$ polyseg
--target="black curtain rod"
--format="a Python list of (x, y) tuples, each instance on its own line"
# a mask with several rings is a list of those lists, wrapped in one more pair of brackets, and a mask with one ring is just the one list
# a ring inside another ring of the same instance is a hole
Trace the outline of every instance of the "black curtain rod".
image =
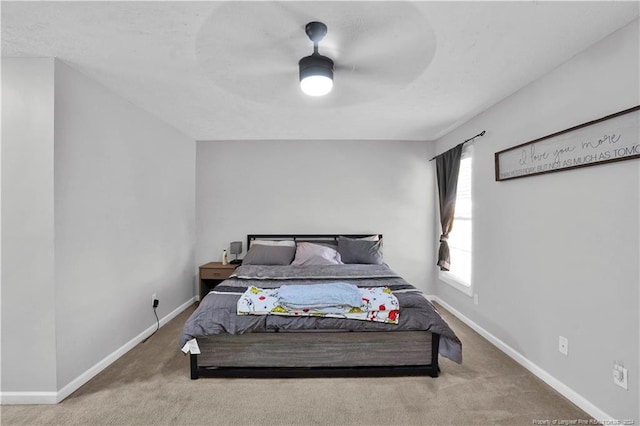
[[(472, 141), (476, 138), (480, 137), (484, 135), (486, 131), (483, 130), (483, 131), (476, 135), (468, 139), (463, 142), (461, 143), (463, 144)], [(438, 157), (439, 156), (436, 156), (432, 158), (428, 161), (432, 161)]]

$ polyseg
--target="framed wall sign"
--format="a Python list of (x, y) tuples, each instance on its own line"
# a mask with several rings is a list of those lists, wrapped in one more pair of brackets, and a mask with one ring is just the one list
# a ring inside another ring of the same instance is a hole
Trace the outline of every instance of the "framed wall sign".
[(639, 131), (640, 115), (640, 105), (632, 108), (537, 139), (495, 153), (495, 180), (500, 181), (618, 161), (640, 158), (640, 135)]

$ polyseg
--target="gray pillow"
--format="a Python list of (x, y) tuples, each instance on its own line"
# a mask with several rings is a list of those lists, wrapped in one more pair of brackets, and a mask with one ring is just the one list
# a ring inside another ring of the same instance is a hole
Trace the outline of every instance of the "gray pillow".
[(257, 244), (253, 244), (245, 256), (242, 261), (242, 265), (289, 265), (293, 259), (295, 254), (296, 248), (287, 246), (272, 246)]
[(346, 264), (383, 264), (382, 247), (382, 241), (371, 241), (359, 239), (354, 239), (343, 237), (338, 237), (338, 253), (340, 254), (342, 262)]

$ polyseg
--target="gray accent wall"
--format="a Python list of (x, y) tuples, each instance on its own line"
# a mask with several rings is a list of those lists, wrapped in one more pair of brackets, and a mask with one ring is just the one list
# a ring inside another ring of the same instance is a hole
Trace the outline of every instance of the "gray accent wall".
[(424, 142), (382, 141), (288, 141), (197, 141), (197, 184), (196, 221), (198, 229), (196, 259), (199, 264), (220, 260), (223, 248), (229, 249), (229, 241), (242, 240), (246, 252), (246, 235), (254, 233), (384, 233), (384, 259), (391, 267), (418, 287), (429, 292), (430, 263), (434, 256), (432, 223), (435, 219), (432, 205), (435, 183), (425, 164), (432, 155), (432, 147)]
[[(640, 163), (638, 159), (500, 182), (494, 181), (494, 153), (498, 151), (620, 111), (639, 104), (639, 24), (636, 20), (473, 119), (437, 142), (438, 153), (483, 130), (487, 133), (474, 143), (473, 195), (474, 233), (473, 290), (479, 297), (475, 306), (472, 298), (440, 281), (436, 294), (444, 301), (603, 412), (617, 419), (640, 419), (638, 385), (640, 381), (639, 346), (640, 224)], [(622, 361), (629, 372), (629, 390), (624, 390), (613, 383), (612, 368), (614, 360)], [(558, 351), (559, 335), (569, 339), (569, 352), (567, 357)]]
[(87, 373), (156, 323), (150, 297), (155, 292), (160, 301), (158, 315), (161, 319), (193, 298), (195, 239), (195, 141), (120, 97), (63, 62), (46, 59), (3, 58), (2, 235), (2, 398), (12, 393), (31, 392), (40, 401), (51, 396), (54, 403), (60, 391), (71, 383), (87, 379)]

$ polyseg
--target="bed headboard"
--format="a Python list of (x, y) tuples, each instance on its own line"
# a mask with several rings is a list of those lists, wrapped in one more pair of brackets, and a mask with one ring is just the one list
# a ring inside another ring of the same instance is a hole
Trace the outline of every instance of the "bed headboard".
[(251, 245), (251, 241), (256, 239), (279, 240), (308, 241), (308, 242), (319, 241), (317, 242), (332, 240), (337, 241), (338, 237), (357, 238), (362, 238), (374, 235), (378, 235), (379, 239), (382, 240), (383, 234), (369, 233), (367, 234), (251, 234), (247, 235), (247, 250)]

